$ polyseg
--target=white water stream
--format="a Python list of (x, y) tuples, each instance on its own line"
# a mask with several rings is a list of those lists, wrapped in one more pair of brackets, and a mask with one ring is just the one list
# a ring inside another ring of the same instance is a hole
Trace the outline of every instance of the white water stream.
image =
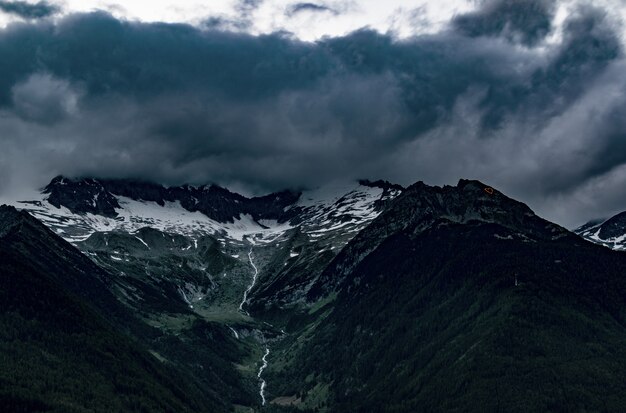
[(252, 289), (256, 283), (258, 274), (258, 270), (253, 261), (252, 256), (252, 250), (251, 248), (248, 254), (248, 255), (250, 263), (254, 270), (253, 279), (251, 284), (250, 285), (244, 292), (243, 298), (239, 306), (239, 310), (244, 312), (248, 314), (244, 309), (243, 311), (243, 306), (247, 301), (247, 297), (249, 293)]
[(267, 366), (268, 365), (267, 361), (267, 357), (270, 353), (269, 347), (266, 347), (266, 350), (264, 355), (262, 359), (263, 363), (258, 372), (257, 376), (260, 380), (261, 384), (260, 385), (260, 391), (259, 393), (262, 399), (262, 405), (265, 405), (266, 403), (265, 395), (266, 381), (262, 378), (262, 374), (264, 370)]
[[(267, 358), (270, 353), (269, 347), (266, 346), (265, 353), (262, 359), (262, 364), (258, 372), (257, 376), (260, 381), (260, 388), (259, 393), (261, 397), (262, 401), (262, 406), (266, 404), (265, 394), (266, 382), (262, 377), (262, 372), (266, 369), (268, 365)], [(244, 304), (248, 301), (248, 295), (256, 283), (258, 275), (258, 269), (254, 263), (252, 256), (252, 250), (251, 248), (248, 254), (249, 261), (254, 271), (253, 277), (252, 281), (250, 285), (244, 292), (243, 298), (239, 306), (239, 310), (249, 315), (243, 308)], [(238, 339), (238, 334), (233, 330), (233, 331)]]

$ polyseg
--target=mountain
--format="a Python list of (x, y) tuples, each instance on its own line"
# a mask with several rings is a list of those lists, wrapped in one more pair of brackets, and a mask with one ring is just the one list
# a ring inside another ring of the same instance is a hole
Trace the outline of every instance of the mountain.
[(276, 346), (265, 376), (273, 386), (267, 391), (276, 404), (328, 411), (376, 412), (447, 411), (623, 411), (626, 407), (626, 350), (626, 277), (626, 255), (588, 243), (577, 236), (536, 216), (530, 209), (477, 181), (461, 181), (457, 187), (435, 188), (419, 183), (410, 187), (346, 246), (323, 272), (307, 297), (313, 302), (327, 296), (326, 302), (313, 308), (311, 320)]
[[(147, 344), (161, 357), (192, 373), (205, 389), (217, 390), (236, 405), (255, 406), (260, 402), (257, 375), (264, 344), (284, 336), (285, 322), (307, 312), (306, 293), (324, 268), (355, 235), (384, 210), (403, 188), (383, 181), (363, 181), (338, 184), (292, 194), (288, 205), (284, 205), (281, 193), (250, 199), (217, 187), (193, 187), (186, 185), (172, 189), (150, 183), (57, 177), (40, 193), (13, 204), (36, 217), (57, 234), (71, 243), (108, 275), (107, 289), (139, 320), (157, 331)], [(209, 208), (201, 211), (186, 202), (193, 196)], [(209, 196), (222, 193), (224, 199), (214, 202)], [(257, 281), (252, 274), (257, 268), (261, 276)], [(270, 314), (274, 314), (279, 322), (272, 324)], [(267, 317), (262, 320), (257, 315), (260, 311)]]
[(187, 312), (191, 308), (197, 311), (224, 313), (224, 306), (229, 307), (238, 318), (238, 304), (234, 296), (240, 296), (249, 283), (250, 274), (249, 249), (253, 247), (260, 264), (280, 262), (280, 265), (269, 265), (272, 283), (258, 290), (259, 298), (264, 295), (267, 305), (297, 305), (320, 271), (339, 251), (344, 245), (382, 211), (387, 203), (402, 192), (402, 187), (382, 181), (364, 181), (335, 185), (298, 193), (286, 191), (250, 199), (215, 186), (192, 187), (188, 185), (168, 188), (150, 183), (121, 180), (70, 179), (58, 176), (31, 200), (13, 203), (18, 207), (28, 211), (60, 235), (74, 244), (101, 266), (120, 276), (113, 280), (118, 297), (143, 312)]
[(110, 275), (25, 212), (4, 205), (0, 209), (0, 356), (0, 404), (6, 412), (100, 412), (123, 411), (228, 411), (222, 399), (204, 391), (190, 376), (158, 360), (140, 341), (141, 336), (150, 332), (149, 327), (141, 324), (109, 291)]
[[(190, 398), (182, 411), (194, 402), (198, 411), (337, 412), (490, 411), (624, 411), (626, 407), (626, 278), (626, 255), (597, 245), (535, 215), (529, 207), (478, 181), (461, 180), (456, 186), (433, 187), (420, 182), (406, 188), (383, 181), (361, 181), (296, 192), (286, 191), (252, 199), (215, 186), (166, 187), (145, 182), (58, 178), (29, 199), (12, 203), (37, 218), (53, 231), (31, 236), (28, 255), (17, 260), (56, 262), (59, 270), (49, 282), (83, 301), (98, 316), (110, 305), (110, 327), (161, 362), (156, 368), (169, 369)], [(607, 225), (602, 236), (619, 237), (619, 225)], [(89, 268), (79, 276), (63, 268)], [(59, 242), (54, 233), (66, 239), (62, 247), (46, 248)], [(604, 223), (593, 223), (585, 229), (597, 232)]]
[(626, 250), (626, 212), (622, 212), (608, 219), (593, 220), (574, 230), (574, 232), (588, 240), (595, 243), (606, 246), (613, 249), (622, 251)]

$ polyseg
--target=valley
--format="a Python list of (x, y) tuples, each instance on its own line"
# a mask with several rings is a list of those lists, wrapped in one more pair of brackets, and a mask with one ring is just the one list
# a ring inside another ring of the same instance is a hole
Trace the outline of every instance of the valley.
[[(146, 184), (55, 179), (37, 198), (13, 204), (42, 221), (52, 232), (66, 239), (107, 276), (104, 289), (130, 316), (121, 317), (144, 326), (127, 332), (145, 347), (148, 357), (187, 376), (205, 397), (212, 396), (222, 407), (215, 411), (258, 412), (413, 411), (420, 405), (431, 411), (456, 410), (479, 397), (490, 412), (505, 403), (510, 411), (525, 411), (530, 404), (541, 411), (551, 405), (544, 392), (558, 391), (549, 375), (567, 376), (567, 394), (592, 381), (599, 383), (590, 397), (568, 399), (569, 406), (596, 409), (601, 400), (619, 389), (626, 357), (620, 347), (626, 338), (621, 329), (626, 283), (620, 273), (626, 269), (626, 260), (619, 253), (592, 244), (561, 227), (537, 217), (528, 207), (477, 181), (461, 180), (456, 187), (431, 187), (419, 182), (405, 189), (385, 182), (364, 182), (300, 193), (284, 203), (280, 195), (245, 199), (221, 189), (167, 189)], [(183, 206), (186, 192), (220, 197), (211, 213), (192, 211), (202, 200)], [(498, 390), (498, 399), (490, 399), (495, 385), (514, 389), (521, 382), (528, 392), (526, 400), (509, 391)], [(48, 202), (51, 195), (73, 202), (56, 206)], [(113, 213), (97, 204), (102, 198), (116, 205)], [(58, 193), (68, 191), (73, 194), (84, 191), (85, 201)], [(575, 362), (562, 359), (564, 349), (576, 356)], [(625, 400), (609, 399), (614, 412)], [(544, 358), (554, 366), (546, 377)], [(591, 347), (579, 341), (580, 335), (594, 343)], [(597, 256), (608, 264), (599, 270)], [(81, 211), (86, 204), (95, 212)]]
[[(112, 275), (110, 290), (141, 320), (169, 337), (184, 337), (184, 358), (176, 363), (202, 376), (203, 367), (189, 358), (202, 345), (197, 326), (200, 321), (226, 328), (222, 333), (231, 337), (240, 355), (233, 365), (243, 381), (239, 387), (249, 393), (246, 397), (248, 407), (286, 408), (283, 403), (272, 403), (289, 398), (291, 394), (279, 394), (266, 377), (266, 372), (273, 369), (274, 347), (289, 341), (289, 332), (311, 308), (305, 297), (320, 271), (341, 249), (355, 235), (381, 212), (385, 204), (401, 193), (402, 188), (386, 183), (349, 183), (305, 193), (293, 199), (271, 216), (263, 209), (254, 216), (254, 202), (266, 203), (265, 199), (249, 201), (227, 191), (210, 187), (203, 189), (167, 189), (147, 184), (56, 178), (39, 194), (33, 194), (32, 199), (12, 203), (42, 221)], [(225, 208), (211, 212), (217, 219), (200, 212), (190, 212), (179, 199), (160, 201), (170, 193), (190, 190), (199, 199), (203, 193), (212, 198), (216, 194), (225, 199), (213, 202)], [(150, 351), (159, 359), (171, 361), (172, 353), (177, 353), (181, 348), (160, 349), (161, 343), (152, 342)], [(107, 205), (98, 205), (103, 200), (116, 206), (111, 210)], [(61, 200), (57, 206), (50, 204), (50, 198)], [(236, 402), (236, 406), (245, 410), (246, 403)], [(109, 192), (107, 185), (118, 193)]]

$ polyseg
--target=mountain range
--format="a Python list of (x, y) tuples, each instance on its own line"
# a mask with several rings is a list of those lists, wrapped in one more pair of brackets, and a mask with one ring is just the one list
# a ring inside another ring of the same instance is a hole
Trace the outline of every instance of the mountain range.
[(626, 256), (619, 251), (626, 236), (626, 219), (620, 215), (609, 220), (591, 223), (571, 232), (534, 214), (529, 207), (478, 181), (462, 180), (455, 186), (434, 187), (418, 182), (406, 188), (384, 181), (362, 181), (308, 190), (279, 192), (260, 197), (247, 197), (214, 185), (169, 187), (141, 181), (56, 177), (38, 193), (0, 208), (0, 287), (3, 329), (0, 402), (14, 411), (232, 411), (365, 412), (626, 411), (626, 278)]

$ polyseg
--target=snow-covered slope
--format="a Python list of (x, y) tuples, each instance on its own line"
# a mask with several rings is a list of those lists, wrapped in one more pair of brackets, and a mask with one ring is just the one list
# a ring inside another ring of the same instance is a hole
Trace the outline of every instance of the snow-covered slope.
[(379, 215), (385, 202), (397, 197), (402, 192), (399, 187), (382, 185), (376, 186), (366, 182), (355, 184), (334, 185), (303, 193), (298, 202), (293, 208), (299, 210), (295, 218), (291, 220), (292, 225), (299, 227), (301, 231), (309, 237), (309, 241), (319, 243), (321, 247), (332, 241), (336, 242), (339, 234), (341, 239), (340, 245), (343, 245), (370, 222)]
[(575, 233), (592, 242), (606, 246), (615, 250), (626, 250), (626, 212), (623, 212), (608, 219), (596, 220), (590, 222), (574, 230)]
[[(36, 193), (24, 200), (12, 200), (8, 202), (18, 208), (27, 210), (69, 242), (82, 242), (97, 232), (121, 231), (134, 234), (141, 228), (148, 227), (193, 238), (211, 234), (230, 243), (269, 243), (290, 229), (297, 228), (309, 236), (312, 242), (327, 239), (330, 234), (351, 237), (379, 214), (384, 203), (400, 193), (401, 187), (379, 183), (362, 182), (330, 186), (301, 193), (297, 200), (283, 209), (285, 215), (273, 217), (269, 214), (258, 214), (265, 219), (256, 219), (249, 213), (234, 213), (233, 220), (216, 220), (199, 211), (191, 211), (183, 206), (179, 200), (158, 202), (132, 198), (106, 192), (108, 201), (115, 205), (114, 213), (76, 212), (63, 205), (50, 203), (50, 193)], [(62, 178), (59, 185), (67, 186), (68, 178)], [(93, 180), (88, 180), (91, 187), (99, 183)], [(87, 197), (99, 197), (90, 192)], [(71, 193), (62, 196), (70, 197)]]
[[(186, 307), (195, 312), (235, 312), (245, 290), (253, 300), (262, 290), (274, 295), (280, 292), (284, 297), (281, 302), (293, 303), (301, 299), (322, 268), (361, 230), (380, 214), (387, 203), (401, 193), (402, 187), (383, 182), (356, 182), (337, 184), (298, 193), (286, 191), (261, 197), (249, 198), (215, 186), (166, 188), (159, 185), (124, 181), (73, 180), (57, 176), (45, 189), (18, 200), (0, 200), (29, 212), (66, 240), (74, 244), (97, 263), (116, 274), (116, 293), (124, 302), (143, 311), (150, 307), (153, 314), (160, 314), (162, 307), (170, 311), (180, 311)], [(250, 289), (252, 272), (248, 258), (251, 248), (258, 264), (259, 280)]]

